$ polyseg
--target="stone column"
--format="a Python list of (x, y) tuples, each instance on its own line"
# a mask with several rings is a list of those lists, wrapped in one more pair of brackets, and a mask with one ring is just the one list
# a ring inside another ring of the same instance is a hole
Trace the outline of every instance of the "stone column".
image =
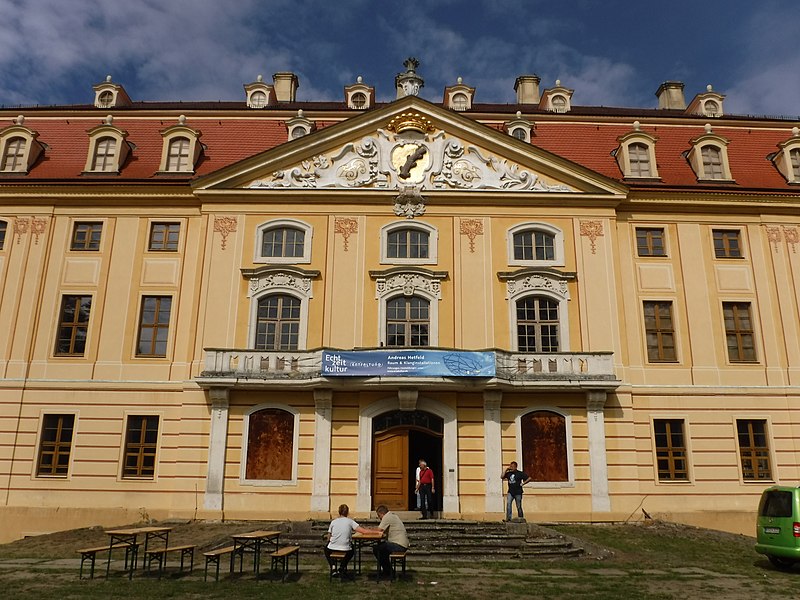
[(204, 508), (208, 510), (223, 510), (224, 477), (229, 409), (229, 388), (212, 388), (207, 391), (211, 405), (211, 422), (206, 487), (204, 501)]
[(501, 412), (502, 390), (488, 390), (483, 392), (484, 404), (484, 426), (485, 478), (485, 513), (502, 513), (504, 509), (502, 481), (500, 477), (502, 470)]
[(332, 410), (332, 389), (315, 389), (313, 393), (315, 404), (315, 431), (313, 477), (313, 489), (311, 503), (311, 512), (330, 512), (330, 478), (331, 456)]
[(607, 395), (606, 391), (587, 391), (587, 415), (590, 474), (592, 497), (592, 512), (607, 512), (611, 510), (608, 481), (608, 469), (607, 462), (604, 417), (604, 407)]

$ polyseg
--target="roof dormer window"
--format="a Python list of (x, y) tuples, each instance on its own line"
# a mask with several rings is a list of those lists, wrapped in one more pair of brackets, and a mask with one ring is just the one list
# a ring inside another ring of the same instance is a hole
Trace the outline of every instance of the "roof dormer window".
[(687, 152), (687, 157), (697, 176), (698, 180), (729, 182), (733, 180), (728, 162), (727, 151), (728, 140), (712, 132), (711, 124), (705, 124), (705, 134), (692, 140), (693, 147)]
[(454, 94), (452, 104), (453, 109), (459, 111), (463, 111), (467, 109), (468, 100), (466, 95), (462, 93)]
[(18, 136), (9, 139), (5, 146), (2, 158), (2, 165), (0, 169), (5, 172), (24, 171), (24, 159), (26, 147), (26, 140)]
[(302, 109), (298, 109), (297, 116), (291, 119), (286, 122), (289, 136), (289, 140), (297, 139), (310, 133), (314, 128), (314, 122), (306, 118)]
[(24, 126), (24, 116), (20, 115), (15, 119), (14, 124), (0, 131), (0, 171), (6, 173), (27, 173), (42, 151), (44, 147), (37, 141), (38, 133)]
[(658, 178), (655, 153), (655, 146), (657, 138), (641, 130), (641, 124), (636, 120), (633, 124), (633, 131), (618, 138), (620, 145), (614, 153), (620, 168), (625, 178)]
[(533, 128), (533, 123), (525, 119), (523, 120), (521, 111), (517, 111), (514, 120), (508, 121), (505, 125), (505, 129), (512, 137), (525, 142), (530, 142)]
[(553, 112), (562, 113), (566, 112), (567, 106), (567, 100), (564, 96), (560, 95), (554, 95), (551, 99), (551, 104)]
[(130, 151), (130, 146), (126, 140), (128, 133), (113, 125), (113, 115), (108, 115), (103, 124), (88, 131), (90, 139), (88, 156), (84, 171), (88, 173), (119, 173)]
[(94, 85), (93, 89), (95, 93), (94, 104), (95, 108), (111, 108), (123, 106), (129, 106), (133, 103), (121, 85), (112, 82), (111, 76), (109, 74), (103, 83)]
[(252, 108), (264, 108), (267, 104), (267, 95), (264, 91), (256, 90), (250, 96), (249, 102)]
[(686, 109), (686, 113), (715, 118), (722, 117), (724, 113), (723, 107), (724, 95), (714, 92), (712, 86), (708, 85), (705, 93), (697, 94)]
[(256, 81), (243, 86), (246, 93), (246, 103), (248, 108), (258, 109), (262, 109), (273, 104), (277, 101), (275, 93), (274, 86), (264, 83), (262, 75), (258, 75)]
[(180, 115), (177, 124), (169, 127), (161, 132), (163, 139), (162, 157), (159, 172), (164, 173), (193, 173), (198, 159), (202, 150), (202, 146), (199, 141), (200, 132), (186, 126), (186, 119), (185, 115)]
[(112, 91), (107, 90), (102, 92), (98, 95), (97, 104), (99, 108), (109, 108), (113, 106), (114, 95)]
[(366, 95), (360, 92), (353, 94), (351, 99), (351, 103), (355, 109), (362, 109), (366, 107), (367, 101)]
[(565, 113), (571, 111), (571, 100), (574, 90), (563, 87), (560, 80), (556, 80), (554, 88), (544, 90), (539, 105), (540, 108), (557, 113)]
[(451, 109), (460, 112), (472, 109), (472, 104), (475, 92), (475, 88), (464, 85), (462, 77), (458, 77), (456, 85), (450, 86), (445, 88), (444, 97), (444, 106)]
[(107, 172), (116, 170), (116, 150), (117, 140), (111, 137), (104, 137), (97, 140), (91, 171), (98, 171)]
[(706, 145), (701, 148), (701, 152), (704, 177), (708, 179), (724, 179), (724, 174), (721, 152), (717, 146), (711, 145)]
[(190, 141), (185, 137), (176, 137), (171, 139), (168, 146), (167, 171), (186, 171), (189, 164), (189, 151)]
[(375, 100), (375, 89), (363, 83), (363, 77), (358, 76), (355, 84), (344, 87), (345, 95), (345, 101), (349, 109), (363, 110), (371, 108), (374, 104)]
[(789, 184), (800, 184), (800, 128), (794, 127), (792, 130), (792, 137), (778, 145), (779, 151), (769, 156), (769, 157)]

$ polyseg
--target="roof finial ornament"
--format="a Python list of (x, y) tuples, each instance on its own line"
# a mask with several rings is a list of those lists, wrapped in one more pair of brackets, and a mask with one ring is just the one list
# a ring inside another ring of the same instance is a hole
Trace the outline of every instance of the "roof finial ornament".
[(105, 80), (107, 83), (111, 83), (112, 81), (112, 77), (109, 73), (109, 75), (107, 75)]
[(24, 115), (18, 115), (16, 118), (15, 123), (16, 125), (20, 126), (24, 125), (25, 118)]
[(297, 117), (299, 118), (303, 118), (304, 117), (304, 113), (303, 109), (298, 109), (297, 113)]
[(458, 78), (457, 76), (457, 84), (459, 85), (463, 84), (463, 79), (460, 75)]
[(261, 83), (263, 82), (263, 75), (261, 74), (259, 74), (256, 79), (256, 82)]
[(356, 80), (357, 85), (358, 84), (362, 84), (363, 82), (363, 77), (360, 75), (359, 75)]
[(515, 115), (517, 119), (521, 119), (522, 118), (522, 114), (520, 110), (516, 111)]
[(556, 87), (561, 87), (561, 81), (560, 79), (556, 79), (555, 84)]
[(636, 120), (633, 123), (633, 127), (634, 131), (640, 131), (641, 127), (640, 121)]
[(406, 68), (406, 71), (397, 75), (395, 79), (398, 99), (410, 95), (417, 96), (420, 90), (424, 85), (424, 81), (415, 71), (419, 66), (420, 62), (415, 57), (410, 57), (403, 63)]
[(796, 127), (793, 127), (791, 131), (793, 136), (796, 137), (800, 136), (800, 128)]
[(186, 117), (184, 114), (180, 114), (178, 118), (178, 123), (181, 125), (185, 125), (186, 123), (187, 118)]
[(712, 92), (713, 90), (713, 86), (710, 84), (709, 83), (706, 87), (707, 92)]
[(706, 123), (704, 127), (704, 129), (707, 134), (711, 134), (712, 132), (712, 126), (710, 123)]
[(105, 124), (108, 125), (112, 125), (114, 117), (113, 116), (114, 115), (107, 115), (105, 119)]

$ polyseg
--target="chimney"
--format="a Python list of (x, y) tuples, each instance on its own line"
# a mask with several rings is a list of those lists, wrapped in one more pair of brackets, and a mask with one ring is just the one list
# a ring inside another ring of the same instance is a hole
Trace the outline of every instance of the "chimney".
[(655, 95), (658, 97), (658, 109), (673, 109), (686, 110), (686, 103), (684, 95), (684, 83), (677, 81), (666, 81), (659, 86)]
[(299, 85), (297, 76), (291, 72), (281, 72), (273, 74), (274, 89), (277, 101), (280, 102), (294, 102), (296, 97), (296, 92)]
[(514, 86), (517, 96), (517, 104), (538, 104), (540, 100), (539, 84), (540, 80), (539, 76), (535, 75), (523, 75), (516, 78)]

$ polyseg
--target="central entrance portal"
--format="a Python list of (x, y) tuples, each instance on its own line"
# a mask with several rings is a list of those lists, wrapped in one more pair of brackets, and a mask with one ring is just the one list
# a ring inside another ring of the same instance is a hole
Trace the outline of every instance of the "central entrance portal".
[(398, 410), (381, 414), (373, 419), (373, 444), (372, 509), (384, 503), (391, 510), (416, 510), (415, 473), (420, 458), (424, 458), (434, 473), (436, 493), (433, 500), (435, 510), (440, 511), (443, 491), (443, 454), (442, 449), (443, 421), (440, 417), (424, 411), (402, 411)]

